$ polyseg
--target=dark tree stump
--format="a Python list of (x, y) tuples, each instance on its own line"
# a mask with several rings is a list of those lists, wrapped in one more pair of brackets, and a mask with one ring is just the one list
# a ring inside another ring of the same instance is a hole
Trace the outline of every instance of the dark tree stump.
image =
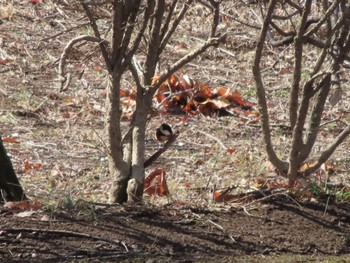
[(8, 156), (2, 140), (0, 135), (0, 187), (2, 194), (0, 197), (0, 202), (2, 198), (4, 202), (5, 201), (20, 201), (26, 199), (26, 197), (18, 179), (14, 170), (10, 159)]

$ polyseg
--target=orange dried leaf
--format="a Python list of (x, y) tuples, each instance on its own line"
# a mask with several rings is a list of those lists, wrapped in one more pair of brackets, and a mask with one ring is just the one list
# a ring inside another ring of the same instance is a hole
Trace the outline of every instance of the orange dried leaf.
[(216, 203), (223, 203), (232, 202), (238, 199), (237, 195), (228, 194), (228, 192), (221, 193), (219, 192), (214, 192), (213, 194), (213, 198)]
[(193, 101), (194, 100), (198, 102), (203, 102), (210, 99), (211, 98), (213, 94), (212, 93), (209, 89), (205, 89), (207, 90), (200, 90), (195, 92), (193, 97)]
[(230, 90), (225, 88), (219, 88), (217, 92), (218, 95), (224, 97), (228, 95), (229, 95)]
[(2, 140), (3, 142), (12, 143), (17, 143), (19, 142), (15, 139), (7, 137), (3, 137)]
[(156, 195), (161, 196), (165, 196), (169, 195), (169, 191), (167, 185), (165, 177), (165, 170), (156, 168), (153, 172), (152, 172), (145, 178), (144, 187), (144, 192), (151, 196)]
[(189, 114), (194, 115), (198, 114), (196, 104), (194, 101), (191, 101), (187, 103), (182, 109), (185, 113)]
[(5, 65), (9, 63), (10, 62), (6, 59), (0, 59), (0, 65)]
[(163, 92), (158, 92), (155, 96), (158, 103), (159, 103), (165, 100), (166, 98), (166, 97)]
[(291, 73), (291, 69), (287, 67), (288, 68), (282, 68), (279, 73), (280, 75), (287, 74)]
[(16, 202), (14, 201), (10, 201), (4, 204), (4, 207), (7, 208), (11, 210), (22, 211), (35, 211), (40, 209), (43, 205), (42, 201), (36, 200), (31, 201), (27, 200), (23, 200), (21, 201)]
[(160, 77), (160, 75), (154, 75), (153, 80), (152, 78), (152, 83), (150, 84), (154, 85), (159, 81)]
[(63, 113), (62, 116), (64, 119), (69, 119), (71, 116), (69, 112), (65, 112), (67, 113)]
[(190, 182), (189, 181), (185, 181), (183, 184), (184, 187), (186, 188), (190, 188), (191, 186)]
[(213, 198), (214, 200), (218, 199), (221, 195), (222, 194), (218, 192), (214, 192), (213, 194)]
[(316, 163), (314, 160), (313, 162), (305, 163), (301, 168), (300, 166), (299, 172), (302, 173), (304, 172), (316, 164)]
[(175, 92), (183, 90), (183, 87), (179, 81), (179, 78), (175, 75), (171, 75), (168, 79), (168, 81), (167, 79), (168, 85), (169, 87), (172, 92)]
[(228, 148), (227, 151), (229, 154), (232, 154), (236, 152), (236, 149), (232, 148)]
[(212, 115), (216, 113), (220, 108), (212, 101), (205, 101), (205, 102), (198, 104), (198, 110), (204, 115)]

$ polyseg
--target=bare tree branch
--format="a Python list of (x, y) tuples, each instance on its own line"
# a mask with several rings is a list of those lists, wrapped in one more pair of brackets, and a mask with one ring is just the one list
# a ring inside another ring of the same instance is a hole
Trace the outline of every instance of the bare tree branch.
[(190, 5), (192, 4), (193, 0), (188, 0), (184, 5), (180, 11), (179, 15), (177, 16), (173, 22), (171, 27), (169, 30), (165, 31), (169, 26), (170, 22), (170, 20), (166, 20), (162, 30), (161, 44), (159, 50), (158, 49), (159, 54), (162, 52), (169, 41), (169, 40), (173, 34), (186, 13)]
[(318, 134), (322, 115), (325, 103), (330, 89), (331, 83), (331, 74), (327, 74), (318, 85), (320, 90), (317, 97), (315, 99), (314, 106), (311, 113), (310, 121), (307, 133), (306, 141), (304, 146), (300, 152), (300, 157), (303, 162), (310, 153), (315, 142)]
[(113, 14), (113, 22), (112, 20), (113, 30), (112, 43), (113, 43), (112, 48), (112, 52), (111, 61), (113, 69), (114, 67), (117, 63), (118, 55), (121, 60), (120, 48), (123, 38), (126, 25), (126, 21), (125, 21), (123, 12), (124, 8), (123, 1), (114, 1)]
[(141, 28), (137, 34), (135, 39), (132, 44), (129, 50), (126, 55), (126, 63), (130, 63), (130, 62), (138, 49), (141, 41), (144, 36), (144, 33), (146, 29), (150, 19), (154, 11), (154, 7), (152, 4), (148, 4), (145, 8), (142, 25)]
[[(95, 20), (86, 3), (83, 2), (85, 1), (81, 1), (81, 3), (90, 22), (90, 24), (94, 32), (96, 38), (101, 39), (101, 36), (97, 26)], [(99, 46), (106, 65), (108, 70), (110, 73), (112, 72), (112, 68), (110, 59), (109, 54), (106, 47), (106, 43), (104, 42), (99, 42)]]
[(211, 38), (205, 42), (205, 43), (195, 50), (189, 53), (185, 56), (180, 59), (168, 68), (160, 77), (157, 83), (153, 86), (152, 91), (153, 92), (154, 92), (159, 88), (162, 83), (168, 79), (171, 75), (182, 67), (189, 62), (208, 49), (209, 47), (217, 45), (221, 42), (226, 38), (226, 34), (216, 38)]
[(277, 3), (277, 0), (271, 0), (268, 7), (267, 13), (265, 17), (263, 25), (257, 45), (256, 50), (253, 67), (253, 73), (256, 85), (258, 101), (259, 108), (260, 118), (266, 150), (270, 161), (279, 171), (286, 172), (288, 169), (288, 163), (283, 161), (279, 159), (274, 150), (271, 139), (271, 132), (269, 122), (269, 116), (267, 107), (266, 96), (265, 88), (263, 83), (260, 68), (260, 64), (262, 56), (262, 53), (268, 29), (272, 19), (272, 14), (275, 7)]
[[(298, 99), (300, 87), (301, 72), (302, 68), (303, 48), (303, 35), (306, 28), (307, 19), (311, 9), (312, 0), (306, 0), (305, 6), (299, 28), (296, 36), (294, 40), (295, 41), (294, 68), (293, 81), (290, 94), (289, 107), (289, 117), (290, 125), (293, 130), (297, 121)], [(302, 142), (301, 141), (301, 136), (299, 128), (298, 128), (292, 137), (296, 138), (298, 143)]]
[(161, 28), (164, 14), (166, 10), (166, 5), (165, 0), (158, 0), (153, 13), (158, 14), (152, 17), (150, 28), (150, 38), (148, 46), (147, 54), (145, 63), (143, 79), (142, 83), (145, 86), (151, 85), (152, 80), (155, 73), (156, 66), (158, 62), (159, 58), (159, 46), (161, 42), (160, 36), (161, 32)]
[(332, 4), (325, 13), (323, 17), (303, 36), (308, 37), (317, 32), (319, 29), (330, 17), (332, 15), (339, 4), (339, 2), (338, 0), (334, 0)]
[(323, 163), (325, 163), (334, 152), (337, 148), (350, 134), (350, 126), (349, 126), (343, 130), (337, 137), (334, 142), (326, 148), (318, 159), (315, 165), (306, 170), (304, 173), (306, 176), (311, 174), (315, 172), (316, 170), (320, 168)]
[(99, 43), (105, 41), (101, 39), (96, 37), (84, 35), (72, 39), (65, 47), (62, 53), (59, 61), (59, 65), (58, 67), (60, 80), (61, 84), (60, 91), (67, 91), (70, 80), (70, 76), (65, 76), (65, 72), (64, 70), (67, 58), (68, 57), (70, 52), (74, 46), (76, 44), (83, 41), (95, 42)]
[[(160, 38), (163, 39), (164, 39), (164, 37), (168, 31), (171, 20), (173, 18), (173, 14), (176, 7), (178, 3), (178, 0), (174, 0), (169, 7), (169, 10), (163, 26), (161, 30)], [(184, 9), (186, 7), (187, 3), (186, 3), (183, 8)], [(182, 9), (180, 12), (181, 15), (182, 11)]]
[(220, 11), (219, 9), (220, 5), (220, 0), (219, 1), (215, 0), (209, 0), (212, 6), (214, 14), (213, 16), (213, 20), (211, 32), (210, 36), (213, 37), (215, 37), (216, 33), (216, 30), (219, 23)]

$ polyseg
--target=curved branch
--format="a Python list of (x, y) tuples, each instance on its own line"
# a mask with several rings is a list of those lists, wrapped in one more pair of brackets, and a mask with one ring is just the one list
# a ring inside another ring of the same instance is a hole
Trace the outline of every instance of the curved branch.
[(59, 72), (59, 76), (61, 84), (60, 91), (65, 91), (67, 90), (69, 85), (70, 79), (69, 75), (67, 76), (66, 77), (64, 69), (66, 62), (67, 58), (74, 45), (80, 42), (85, 41), (101, 43), (102, 42), (106, 40), (104, 40), (96, 37), (84, 35), (83, 35), (72, 39), (65, 47), (61, 55), (59, 62), (58, 68)]

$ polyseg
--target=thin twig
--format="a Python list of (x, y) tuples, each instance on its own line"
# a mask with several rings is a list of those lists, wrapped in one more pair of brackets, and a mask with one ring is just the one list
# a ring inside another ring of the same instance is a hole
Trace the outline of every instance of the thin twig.
[(228, 235), (228, 236), (234, 243), (238, 243), (237, 242), (233, 237), (232, 235), (228, 234), (228, 232), (220, 225), (216, 223), (209, 219), (210, 220), (205, 221), (210, 223), (220, 230), (225, 234)]
[(51, 39), (52, 39), (64, 34), (79, 28), (85, 26), (89, 25), (91, 23), (85, 23), (72, 27), (60, 32), (48, 37), (46, 37), (40, 40), (43, 41), (47, 41)]
[(220, 145), (222, 149), (226, 151), (229, 148), (227, 147), (226, 147), (220, 139), (212, 135), (202, 131), (198, 130), (195, 131), (199, 133), (200, 133), (206, 136), (215, 141)]

